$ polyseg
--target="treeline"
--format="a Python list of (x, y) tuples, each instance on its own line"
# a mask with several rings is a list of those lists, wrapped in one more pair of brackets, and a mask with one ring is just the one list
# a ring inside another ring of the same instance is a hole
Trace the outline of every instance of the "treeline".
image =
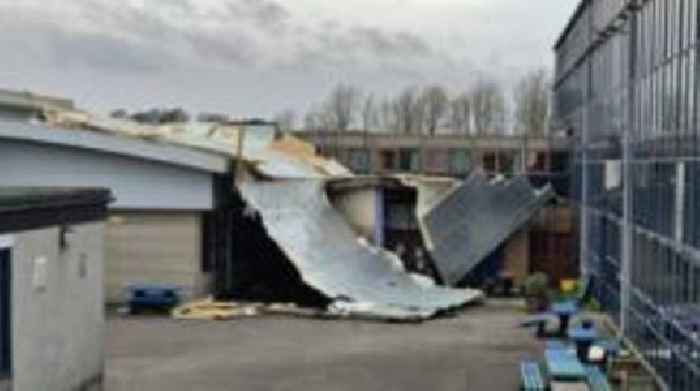
[(326, 98), (301, 117), (301, 124), (297, 123), (299, 118), (293, 110), (285, 110), (276, 116), (276, 120), (284, 130), (301, 128), (313, 131), (345, 131), (349, 130), (384, 131), (406, 134), (419, 134), (434, 135), (440, 132), (469, 135), (506, 134), (511, 133), (539, 135), (545, 134), (550, 110), (549, 73), (544, 70), (536, 70), (526, 74), (509, 94), (496, 80), (482, 79), (476, 82), (470, 90), (452, 94), (444, 87), (440, 85), (421, 87), (414, 86), (405, 88), (398, 96), (380, 97), (373, 93), (365, 94), (356, 87), (346, 84), (338, 84)]
[[(171, 109), (165, 108), (163, 109), (153, 109), (145, 111), (130, 113), (123, 109), (115, 110), (111, 112), (110, 117), (118, 119), (129, 119), (142, 124), (157, 124), (180, 123), (187, 123), (192, 119), (190, 114), (181, 108), (175, 108)], [(230, 120), (229, 115), (218, 113), (199, 113), (196, 118), (196, 122), (219, 123), (224, 123)]]

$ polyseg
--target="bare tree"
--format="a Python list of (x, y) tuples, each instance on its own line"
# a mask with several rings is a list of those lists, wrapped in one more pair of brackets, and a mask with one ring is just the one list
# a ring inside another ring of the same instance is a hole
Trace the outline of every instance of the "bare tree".
[(482, 79), (477, 82), (471, 94), (471, 100), (474, 123), (477, 134), (483, 135), (486, 134), (503, 134), (506, 121), (506, 106), (505, 97), (501, 87), (496, 81)]
[(451, 103), (451, 124), (454, 132), (463, 134), (467, 136), (471, 134), (472, 108), (471, 98), (466, 94), (461, 94), (461, 95), (453, 99)]
[(514, 90), (515, 112), (515, 120), (517, 130), (524, 135), (541, 136), (545, 134), (550, 109), (549, 80), (549, 75), (546, 70), (541, 69), (530, 72), (523, 77)]
[(414, 87), (408, 87), (398, 96), (394, 102), (394, 110), (397, 121), (398, 127), (400, 131), (406, 134), (410, 134), (416, 132), (420, 132), (422, 129), (423, 111), (422, 113), (423, 105), (418, 96), (417, 89)]
[(169, 110), (165, 110), (161, 112), (160, 123), (185, 123), (190, 121), (190, 115), (186, 111), (181, 108), (177, 108)]
[(339, 131), (343, 132), (348, 130), (354, 121), (356, 113), (358, 101), (360, 95), (358, 90), (354, 86), (343, 84), (339, 84), (333, 91), (330, 96), (327, 103), (326, 108), (327, 113), (333, 116), (335, 128)]
[(378, 123), (379, 121), (377, 109), (375, 102), (375, 97), (373, 93), (371, 93), (365, 97), (362, 109), (362, 120), (363, 130), (367, 132), (371, 131)]
[(311, 110), (307, 112), (304, 116), (303, 122), (304, 130), (309, 131), (316, 131), (321, 130), (320, 121), (320, 114), (316, 111)]
[(292, 109), (288, 109), (276, 115), (274, 119), (278, 125), (280, 130), (284, 132), (289, 132), (295, 129), (296, 121), (296, 114)]
[(389, 97), (383, 99), (380, 105), (379, 110), (379, 126), (382, 130), (387, 131), (397, 132), (399, 130), (397, 118), (395, 115), (394, 105)]
[(110, 115), (111, 118), (120, 119), (125, 119), (129, 118), (129, 116), (128, 112), (124, 109), (118, 109), (111, 112)]
[(175, 108), (173, 109), (152, 109), (148, 111), (134, 113), (129, 117), (134, 121), (141, 123), (148, 124), (184, 123), (189, 122), (190, 118), (189, 114), (181, 108)]
[(229, 116), (225, 114), (217, 113), (212, 113), (202, 112), (197, 117), (197, 121), (205, 123), (224, 123), (229, 121)]
[(428, 132), (431, 136), (435, 136), (438, 127), (448, 111), (449, 99), (447, 93), (443, 87), (436, 85), (427, 88), (423, 91), (421, 102), (424, 106), (423, 115), (424, 113), (425, 121), (420, 121), (426, 124)]

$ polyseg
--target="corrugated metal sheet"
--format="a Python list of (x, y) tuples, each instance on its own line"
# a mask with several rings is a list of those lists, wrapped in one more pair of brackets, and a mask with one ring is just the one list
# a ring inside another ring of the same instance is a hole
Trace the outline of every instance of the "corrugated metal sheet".
[(240, 184), (241, 193), (246, 200), (259, 211), (269, 235), (282, 249), (290, 261), (299, 271), (304, 282), (334, 301), (332, 308), (350, 315), (373, 316), (394, 319), (427, 319), (447, 309), (458, 307), (481, 298), (481, 292), (473, 290), (459, 290), (427, 285), (406, 272), (398, 258), (394, 255), (368, 246), (359, 242), (349, 225), (331, 205), (324, 190), (325, 182), (319, 179), (307, 179), (267, 182), (245, 182)]
[(508, 181), (490, 182), (481, 174), (473, 174), (459, 187), (421, 218), (426, 242), (443, 281), (450, 285), (456, 285), (473, 269), (530, 219), (554, 194), (549, 186), (541, 190), (533, 189), (526, 177), (518, 177)]

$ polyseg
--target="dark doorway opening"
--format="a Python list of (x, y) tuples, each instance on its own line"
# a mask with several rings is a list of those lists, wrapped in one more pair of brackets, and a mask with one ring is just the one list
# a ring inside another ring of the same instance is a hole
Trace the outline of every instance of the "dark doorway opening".
[(11, 280), (11, 250), (6, 248), (0, 248), (0, 379), (11, 377), (12, 367), (12, 347), (11, 349), (12, 337), (11, 304)]

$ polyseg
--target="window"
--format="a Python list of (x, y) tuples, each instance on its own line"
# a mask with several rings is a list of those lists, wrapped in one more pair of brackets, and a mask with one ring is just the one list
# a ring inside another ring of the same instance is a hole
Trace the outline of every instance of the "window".
[(11, 252), (9, 248), (0, 248), (0, 379), (11, 376), (12, 361), (11, 358), (11, 344), (12, 338), (11, 331), (12, 327), (11, 316)]
[(470, 158), (468, 150), (452, 150), (449, 157), (450, 163), (450, 173), (454, 175), (463, 175), (467, 173), (469, 169), (470, 163), (469, 165)]
[(515, 155), (513, 152), (499, 152), (498, 154), (500, 174), (512, 175), (514, 173)]
[(396, 168), (396, 152), (391, 150), (385, 150), (381, 152), (382, 169), (385, 170), (395, 170)]
[(349, 152), (349, 168), (356, 173), (361, 174), (365, 174), (369, 173), (370, 169), (370, 158), (369, 151), (365, 149), (351, 149)]
[(426, 151), (423, 163), (423, 170), (428, 174), (445, 174), (449, 173), (449, 156), (448, 151), (442, 150), (432, 149)]
[(487, 172), (491, 173), (496, 171), (497, 158), (497, 154), (494, 152), (485, 152), (483, 158), (483, 169)]
[(418, 151), (414, 149), (401, 149), (400, 152), (400, 170), (410, 172), (416, 172), (420, 170), (420, 156)]

